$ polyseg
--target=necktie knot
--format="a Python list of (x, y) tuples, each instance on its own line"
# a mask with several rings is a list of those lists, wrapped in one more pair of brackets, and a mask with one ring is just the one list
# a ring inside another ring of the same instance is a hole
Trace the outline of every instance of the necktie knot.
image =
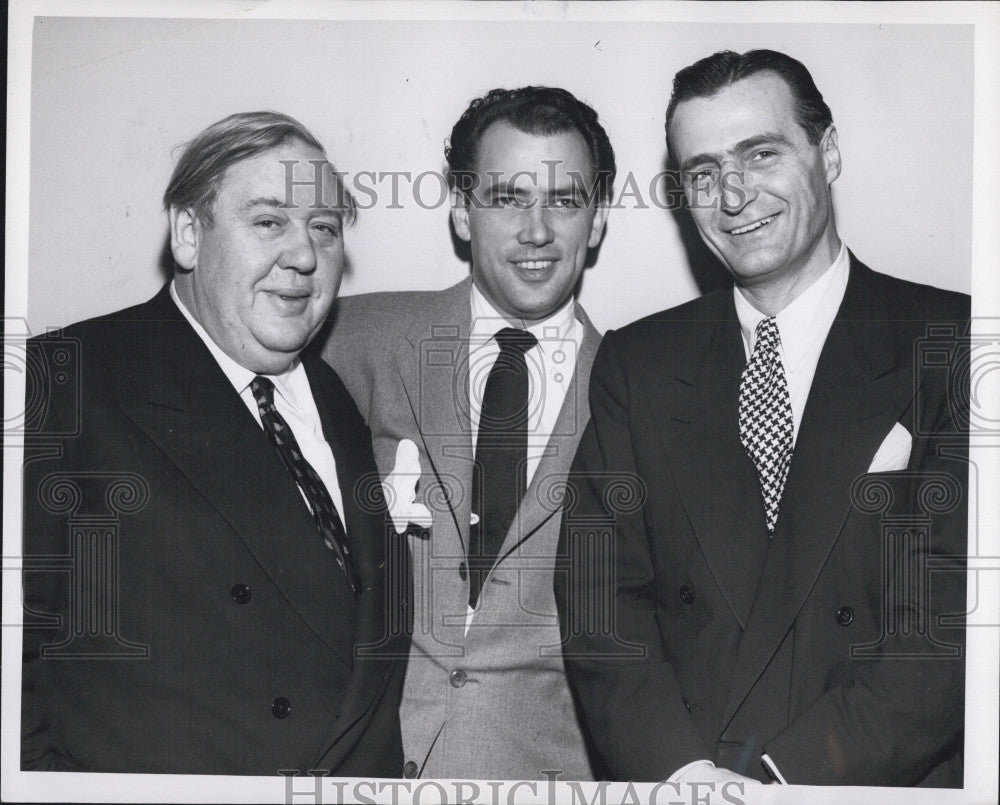
[(272, 406), (274, 399), (274, 383), (268, 378), (257, 374), (251, 382), (250, 386), (252, 394), (259, 407), (264, 406)]
[(755, 343), (754, 352), (761, 350), (772, 352), (777, 350), (781, 343), (780, 336), (775, 317), (766, 317), (757, 324), (755, 331)]
[(495, 334), (495, 338), (500, 347), (502, 352), (519, 353), (523, 355), (538, 343), (537, 339), (533, 334), (526, 330), (510, 327), (502, 329)]

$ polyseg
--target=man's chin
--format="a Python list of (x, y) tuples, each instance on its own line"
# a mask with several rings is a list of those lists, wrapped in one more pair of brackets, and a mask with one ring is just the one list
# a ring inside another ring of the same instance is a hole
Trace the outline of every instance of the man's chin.
[(303, 332), (291, 334), (285, 333), (278, 336), (259, 339), (253, 353), (252, 360), (258, 366), (264, 368), (253, 368), (254, 371), (272, 374), (276, 374), (287, 369), (307, 345), (311, 339), (313, 332)]

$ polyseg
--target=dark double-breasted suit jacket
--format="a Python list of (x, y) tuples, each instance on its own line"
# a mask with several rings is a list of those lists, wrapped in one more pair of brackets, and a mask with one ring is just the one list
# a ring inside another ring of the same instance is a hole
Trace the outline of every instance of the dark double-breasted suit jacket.
[(402, 556), (392, 542), (367, 430), (340, 379), (317, 357), (302, 356), (326, 438), (334, 453), (350, 543), (363, 590), (356, 598), (317, 532), (306, 503), (280, 458), (200, 338), (183, 317), (165, 288), (151, 301), (30, 342), (28, 405), (33, 421), (24, 466), (24, 627), (22, 769), (270, 775), (283, 770), (325, 769), (339, 775), (399, 776), (403, 762), (397, 712), (403, 669), (407, 640), (400, 622), (399, 595), (386, 588), (392, 562)]
[[(847, 291), (821, 353), (800, 427), (773, 537), (768, 537), (757, 475), (738, 434), (738, 388), (746, 361), (731, 291), (717, 292), (605, 335), (590, 383), (592, 418), (571, 472), (578, 500), (567, 508), (560, 550), (567, 572), (555, 575), (568, 670), (583, 704), (587, 725), (616, 779), (663, 780), (687, 763), (701, 758), (766, 781), (760, 758), (765, 752), (790, 784), (961, 785), (963, 712), (967, 459), (968, 376), (960, 369), (969, 316), (969, 298), (874, 273), (852, 257)], [(879, 446), (898, 422), (913, 437), (909, 461), (892, 472), (869, 473)]]

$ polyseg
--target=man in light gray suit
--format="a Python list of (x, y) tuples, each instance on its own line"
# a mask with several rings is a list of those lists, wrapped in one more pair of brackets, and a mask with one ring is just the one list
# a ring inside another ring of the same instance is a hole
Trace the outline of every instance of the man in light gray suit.
[(556, 771), (565, 779), (592, 779), (588, 750), (563, 668), (552, 580), (565, 478), (588, 417), (588, 377), (600, 336), (573, 297), (590, 251), (602, 239), (615, 172), (613, 148), (593, 109), (560, 88), (530, 87), (493, 91), (473, 101), (453, 129), (447, 151), (454, 232), (471, 246), (472, 277), (439, 292), (379, 293), (340, 299), (324, 355), (344, 380), (372, 430), (376, 458), (400, 532), (406, 528), (413, 561), (413, 640), (401, 709), (406, 776), (493, 779), (540, 779)]

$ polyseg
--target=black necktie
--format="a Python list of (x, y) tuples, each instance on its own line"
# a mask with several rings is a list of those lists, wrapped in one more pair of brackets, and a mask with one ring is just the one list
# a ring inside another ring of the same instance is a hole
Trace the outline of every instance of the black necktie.
[(780, 336), (774, 316), (760, 320), (756, 328), (755, 345), (741, 380), (739, 407), (739, 425), (742, 444), (757, 468), (769, 534), (773, 532), (778, 514), (778, 509), (792, 456), (793, 418), (787, 381), (779, 353)]
[(346, 575), (355, 594), (360, 591), (360, 583), (352, 565), (346, 531), (325, 484), (303, 455), (291, 429), (274, 405), (274, 386), (270, 379), (257, 375), (251, 383), (251, 390), (257, 404), (264, 430), (277, 450), (282, 460), (307, 499), (317, 528), (327, 547), (335, 553), (337, 564)]
[(490, 371), (483, 393), (473, 474), (472, 511), (480, 519), (470, 526), (469, 567), (469, 605), (475, 607), (485, 577), (493, 566), (520, 503), (520, 495), (526, 485), (527, 431), (529, 408), (529, 384), (525, 353), (537, 344), (537, 339), (528, 331), (505, 327), (494, 336), (501, 349)]

